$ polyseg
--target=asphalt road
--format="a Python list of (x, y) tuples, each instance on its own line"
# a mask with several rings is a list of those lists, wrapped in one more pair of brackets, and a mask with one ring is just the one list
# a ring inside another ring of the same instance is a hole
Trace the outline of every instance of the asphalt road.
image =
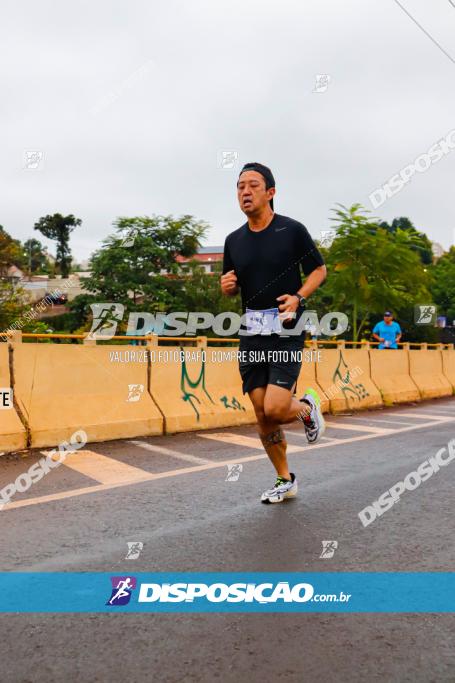
[[(86, 445), (84, 459), (77, 455), (22, 494), (15, 495), (11, 506), (0, 512), (0, 571), (104, 571), (116, 573), (161, 571), (454, 571), (454, 504), (455, 464), (449, 464), (366, 528), (361, 525), (358, 512), (455, 437), (455, 400), (447, 399), (411, 406), (330, 418), (325, 440), (309, 449), (299, 426), (288, 427), (288, 441), (296, 450), (288, 457), (301, 485), (298, 497), (281, 505), (260, 505), (260, 492), (274, 483), (273, 472), (252, 427)], [(0, 678), (3, 683), (36, 683), (58, 681), (103, 681), (122, 682), (165, 681), (318, 681), (455, 681), (455, 616), (431, 614), (292, 614), (137, 615), (116, 613), (77, 615), (0, 615)], [(6, 485), (41, 457), (40, 451), (0, 457), (0, 488)], [(144, 548), (137, 560), (125, 560), (128, 541), (142, 541)], [(332, 559), (321, 559), (322, 540), (337, 540), (339, 545)], [(236, 481), (229, 481), (227, 463), (244, 466)]]

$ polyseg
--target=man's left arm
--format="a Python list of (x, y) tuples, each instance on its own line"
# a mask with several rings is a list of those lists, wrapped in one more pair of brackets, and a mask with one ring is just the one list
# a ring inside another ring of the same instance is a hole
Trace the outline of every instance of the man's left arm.
[(397, 327), (397, 331), (398, 330), (395, 338), (395, 342), (398, 343), (400, 342), (402, 335), (402, 333), (400, 325), (397, 323), (396, 322)]
[(303, 285), (295, 294), (298, 294), (306, 299), (310, 297), (312, 293), (318, 289), (320, 285), (324, 282), (327, 276), (327, 269), (325, 264), (317, 267), (308, 275)]
[(285, 294), (276, 299), (282, 304), (278, 307), (281, 313), (295, 313), (299, 307), (300, 303), (300, 299), (297, 295), (306, 299), (314, 293), (325, 280), (327, 276), (327, 270), (322, 257), (307, 229), (302, 225), (300, 225), (298, 235), (299, 252), (301, 256), (300, 263), (306, 276), (305, 281), (297, 292)]

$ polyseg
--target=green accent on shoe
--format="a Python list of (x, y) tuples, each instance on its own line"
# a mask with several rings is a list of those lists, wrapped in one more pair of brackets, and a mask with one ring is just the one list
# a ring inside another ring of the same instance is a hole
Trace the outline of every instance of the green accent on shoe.
[(318, 394), (314, 389), (310, 387), (311, 388), (307, 388), (305, 393), (311, 395), (315, 401), (316, 405), (319, 406), (320, 404), (320, 398)]

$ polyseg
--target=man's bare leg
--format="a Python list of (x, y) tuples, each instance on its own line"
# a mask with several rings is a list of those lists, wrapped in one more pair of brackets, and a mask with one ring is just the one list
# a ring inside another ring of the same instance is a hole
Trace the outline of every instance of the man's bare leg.
[[(257, 417), (259, 434), (265, 450), (275, 468), (278, 475), (288, 480), (291, 479), (286, 455), (287, 443), (283, 432), (280, 426), (280, 422), (267, 416), (264, 408), (264, 404), (267, 393), (271, 385), (265, 387), (260, 387), (249, 392), (249, 396), (252, 402)], [(279, 387), (280, 391), (288, 393), (290, 398), (292, 398), (291, 393)], [(302, 407), (300, 403), (300, 411)]]
[(287, 424), (292, 422), (296, 419), (298, 415), (308, 415), (311, 411), (311, 407), (308, 403), (299, 401), (293, 397), (294, 386), (291, 391), (282, 387), (270, 384), (266, 388), (266, 392), (264, 398), (264, 411), (267, 418), (279, 424)]

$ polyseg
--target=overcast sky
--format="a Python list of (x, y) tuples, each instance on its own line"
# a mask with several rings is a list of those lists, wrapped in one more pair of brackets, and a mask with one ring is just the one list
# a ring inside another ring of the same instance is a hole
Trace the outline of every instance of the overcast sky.
[[(79, 0), (75, 2), (47, 0), (4, 0), (0, 14), (1, 93), (0, 222), (11, 235), (22, 240), (34, 236), (56, 250), (32, 228), (38, 217), (53, 212), (73, 213), (84, 221), (72, 234), (71, 245), (76, 260), (87, 259), (111, 231), (115, 217), (158, 214), (192, 214), (212, 225), (206, 244), (221, 245), (227, 234), (245, 222), (234, 193), (239, 166), (248, 161), (259, 161), (271, 167), (277, 182), (275, 211), (302, 221), (315, 237), (330, 226), (331, 210), (337, 202), (347, 205), (358, 202), (373, 210), (368, 197), (378, 187), (455, 128), (455, 65), (392, 0), (162, 0)], [(422, 173), (372, 213), (388, 220), (404, 214), (446, 248), (455, 240), (454, 191), (455, 153), (450, 153)], [(447, 0), (399, 0), (408, 11), (455, 60), (455, 7)], [(235, 168), (218, 168), (222, 151), (234, 151), (238, 156)], [(326, 92), (314, 92), (317, 73), (331, 76)], [(30, 151), (37, 151), (38, 169), (33, 167)]]

